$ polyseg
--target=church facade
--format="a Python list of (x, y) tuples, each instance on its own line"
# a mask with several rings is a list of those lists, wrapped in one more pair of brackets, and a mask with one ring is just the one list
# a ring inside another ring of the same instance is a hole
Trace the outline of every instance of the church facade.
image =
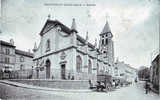
[(35, 78), (46, 79), (61, 79), (82, 80), (96, 80), (97, 74), (108, 74), (112, 75), (113, 66), (114, 62), (114, 53), (112, 37), (113, 37), (109, 26), (107, 21), (101, 33), (100, 34), (99, 46), (97, 46), (97, 41), (96, 39), (95, 44), (91, 44), (88, 40), (88, 31), (86, 34), (86, 38), (81, 37), (78, 32), (76, 28), (76, 23), (75, 19), (73, 19), (71, 28), (68, 27), (59, 21), (58, 20), (54, 20), (48, 19), (45, 24), (40, 33), (40, 42), (38, 46), (35, 44), (33, 51), (34, 51), (34, 60), (36, 72), (35, 73)]

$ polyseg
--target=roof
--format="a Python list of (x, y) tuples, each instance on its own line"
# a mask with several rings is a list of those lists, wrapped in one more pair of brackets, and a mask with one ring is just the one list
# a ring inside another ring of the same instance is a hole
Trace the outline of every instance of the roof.
[(112, 32), (111, 31), (107, 20), (106, 23), (101, 33), (103, 34), (104, 33)]
[[(54, 26), (60, 25), (62, 30), (63, 31), (69, 34), (73, 33), (72, 32), (72, 31), (76, 31), (77, 32), (76, 30), (72, 29), (71, 29), (65, 25), (60, 22), (61, 21), (55, 20), (47, 20), (45, 24), (40, 33), (41, 36), (45, 34), (47, 32), (44, 32), (45, 27), (49, 24), (51, 24), (56, 25)], [(85, 39), (79, 35), (77, 33), (77, 40), (78, 40), (85, 44), (86, 40), (87, 39)], [(93, 50), (94, 47), (95, 46), (90, 43), (88, 43), (88, 46), (92, 48)], [(50, 29), (47, 31), (48, 32)], [(74, 22), (74, 24), (75, 24), (75, 23)], [(72, 26), (72, 28), (73, 28), (73, 27)], [(51, 27), (51, 29), (52, 29), (52, 28)]]
[[(78, 40), (84, 44), (86, 43), (86, 39), (85, 39), (79, 35), (77, 35), (77, 40)], [(88, 42), (88, 46), (92, 48), (93, 49), (94, 49), (94, 45)]]
[[(56, 26), (59, 25), (61, 26), (62, 31), (67, 32), (65, 33), (71, 34), (72, 30), (57, 20), (50, 20), (48, 19), (45, 24), (40, 33), (41, 36), (45, 34), (47, 32), (44, 32), (44, 30), (48, 24), (52, 24)], [(48, 32), (50, 29), (47, 31)], [(52, 30), (52, 27), (51, 28)]]
[(0, 44), (2, 45), (11, 47), (15, 48), (15, 46), (8, 42), (7, 42), (0, 40)]
[(100, 35), (108, 33), (111, 33), (111, 30), (109, 26), (108, 21), (106, 21), (106, 23)]
[(15, 52), (17, 54), (29, 57), (33, 58), (33, 53), (26, 52), (21, 50), (16, 49)]
[(160, 58), (160, 54), (158, 54), (154, 59), (152, 62), (152, 63), (157, 61), (158, 62)]

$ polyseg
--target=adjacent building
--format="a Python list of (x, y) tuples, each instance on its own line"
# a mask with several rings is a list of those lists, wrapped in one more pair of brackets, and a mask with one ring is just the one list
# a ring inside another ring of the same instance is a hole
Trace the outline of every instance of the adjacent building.
[(9, 42), (7, 42), (0, 40), (0, 69), (2, 69), (4, 71), (10, 70), (14, 70), (15, 68), (16, 57), (15, 54), (15, 48), (17, 47), (15, 47), (12, 39), (9, 44)]
[[(8, 42), (0, 40), (0, 68), (1, 72), (8, 72), (11, 73), (11, 72), (17, 72), (16, 78), (24, 76), (27, 77), (27, 75), (29, 75), (28, 71), (26, 70), (29, 69), (31, 70), (33, 66), (33, 54), (29, 52), (27, 52), (20, 50), (16, 49), (16, 45), (15, 47), (14, 42), (12, 38), (10, 41), (11, 42)], [(12, 77), (13, 79), (15, 74), (15, 73), (14, 74), (13, 76), (12, 74)], [(11, 77), (11, 76), (5, 76), (4, 77), (9, 77), (7, 78)], [(10, 75), (8, 74), (7, 74), (5, 75)]]
[(114, 66), (115, 66), (114, 69), (115, 67), (114, 72), (114, 77), (122, 79), (129, 82), (134, 82), (137, 77), (137, 69), (136, 69), (132, 67), (128, 64), (126, 64), (122, 61), (120, 61), (117, 59)]
[(113, 41), (112, 39), (113, 35), (110, 29), (109, 25), (107, 21), (102, 31), (99, 36), (100, 36), (99, 45), (97, 49), (97, 40), (95, 40), (95, 44), (91, 44), (88, 40), (88, 34), (91, 34), (87, 32), (86, 33), (86, 38), (81, 37), (79, 34), (80, 34), (76, 28), (76, 24), (75, 19), (73, 19), (71, 28), (68, 27), (59, 21), (58, 20), (54, 20), (48, 19), (40, 33), (40, 42), (37, 48), (36, 42), (33, 50), (34, 52), (34, 61), (36, 70), (36, 74), (35, 78), (45, 78), (50, 79), (48, 78), (59, 79), (66, 79), (87, 80), (96, 80), (97, 74), (108, 74), (112, 75), (113, 66), (114, 62), (114, 50)]
[[(157, 94), (159, 90), (160, 91), (159, 89), (160, 85), (160, 54), (159, 54), (153, 59), (152, 64), (150, 68), (150, 80), (153, 86), (153, 90), (157, 91)], [(159, 93), (160, 93), (160, 92), (159, 91)]]

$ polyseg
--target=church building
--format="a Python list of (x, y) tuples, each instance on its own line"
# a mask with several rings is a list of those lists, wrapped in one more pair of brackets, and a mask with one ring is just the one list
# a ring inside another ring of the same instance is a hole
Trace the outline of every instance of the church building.
[(36, 70), (35, 74), (35, 78), (46, 79), (57, 79), (78, 80), (96, 80), (97, 76), (97, 74), (107, 74), (112, 75), (113, 70), (114, 58), (114, 49), (112, 38), (113, 36), (108, 23), (107, 21), (101, 33), (99, 34), (100, 38), (99, 42), (99, 46), (97, 46), (97, 41), (96, 39), (94, 44), (91, 44), (88, 40), (88, 32), (86, 32), (86, 38), (84, 38), (80, 36), (78, 31), (76, 28), (76, 22), (73, 18), (71, 28), (68, 27), (61, 22), (57, 20), (51, 20), (49, 17), (46, 22), (39, 35), (40, 35), (40, 42), (38, 46), (35, 44), (33, 51), (34, 51), (34, 59), (33, 59), (35, 64), (34, 66)]

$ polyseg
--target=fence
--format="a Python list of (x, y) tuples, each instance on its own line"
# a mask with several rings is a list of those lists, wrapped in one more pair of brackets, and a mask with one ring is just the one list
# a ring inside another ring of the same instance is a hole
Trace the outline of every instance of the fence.
[(0, 70), (0, 79), (31, 79), (33, 75), (33, 70), (31, 69), (27, 69), (23, 70), (19, 70), (9, 71), (4, 71)]

